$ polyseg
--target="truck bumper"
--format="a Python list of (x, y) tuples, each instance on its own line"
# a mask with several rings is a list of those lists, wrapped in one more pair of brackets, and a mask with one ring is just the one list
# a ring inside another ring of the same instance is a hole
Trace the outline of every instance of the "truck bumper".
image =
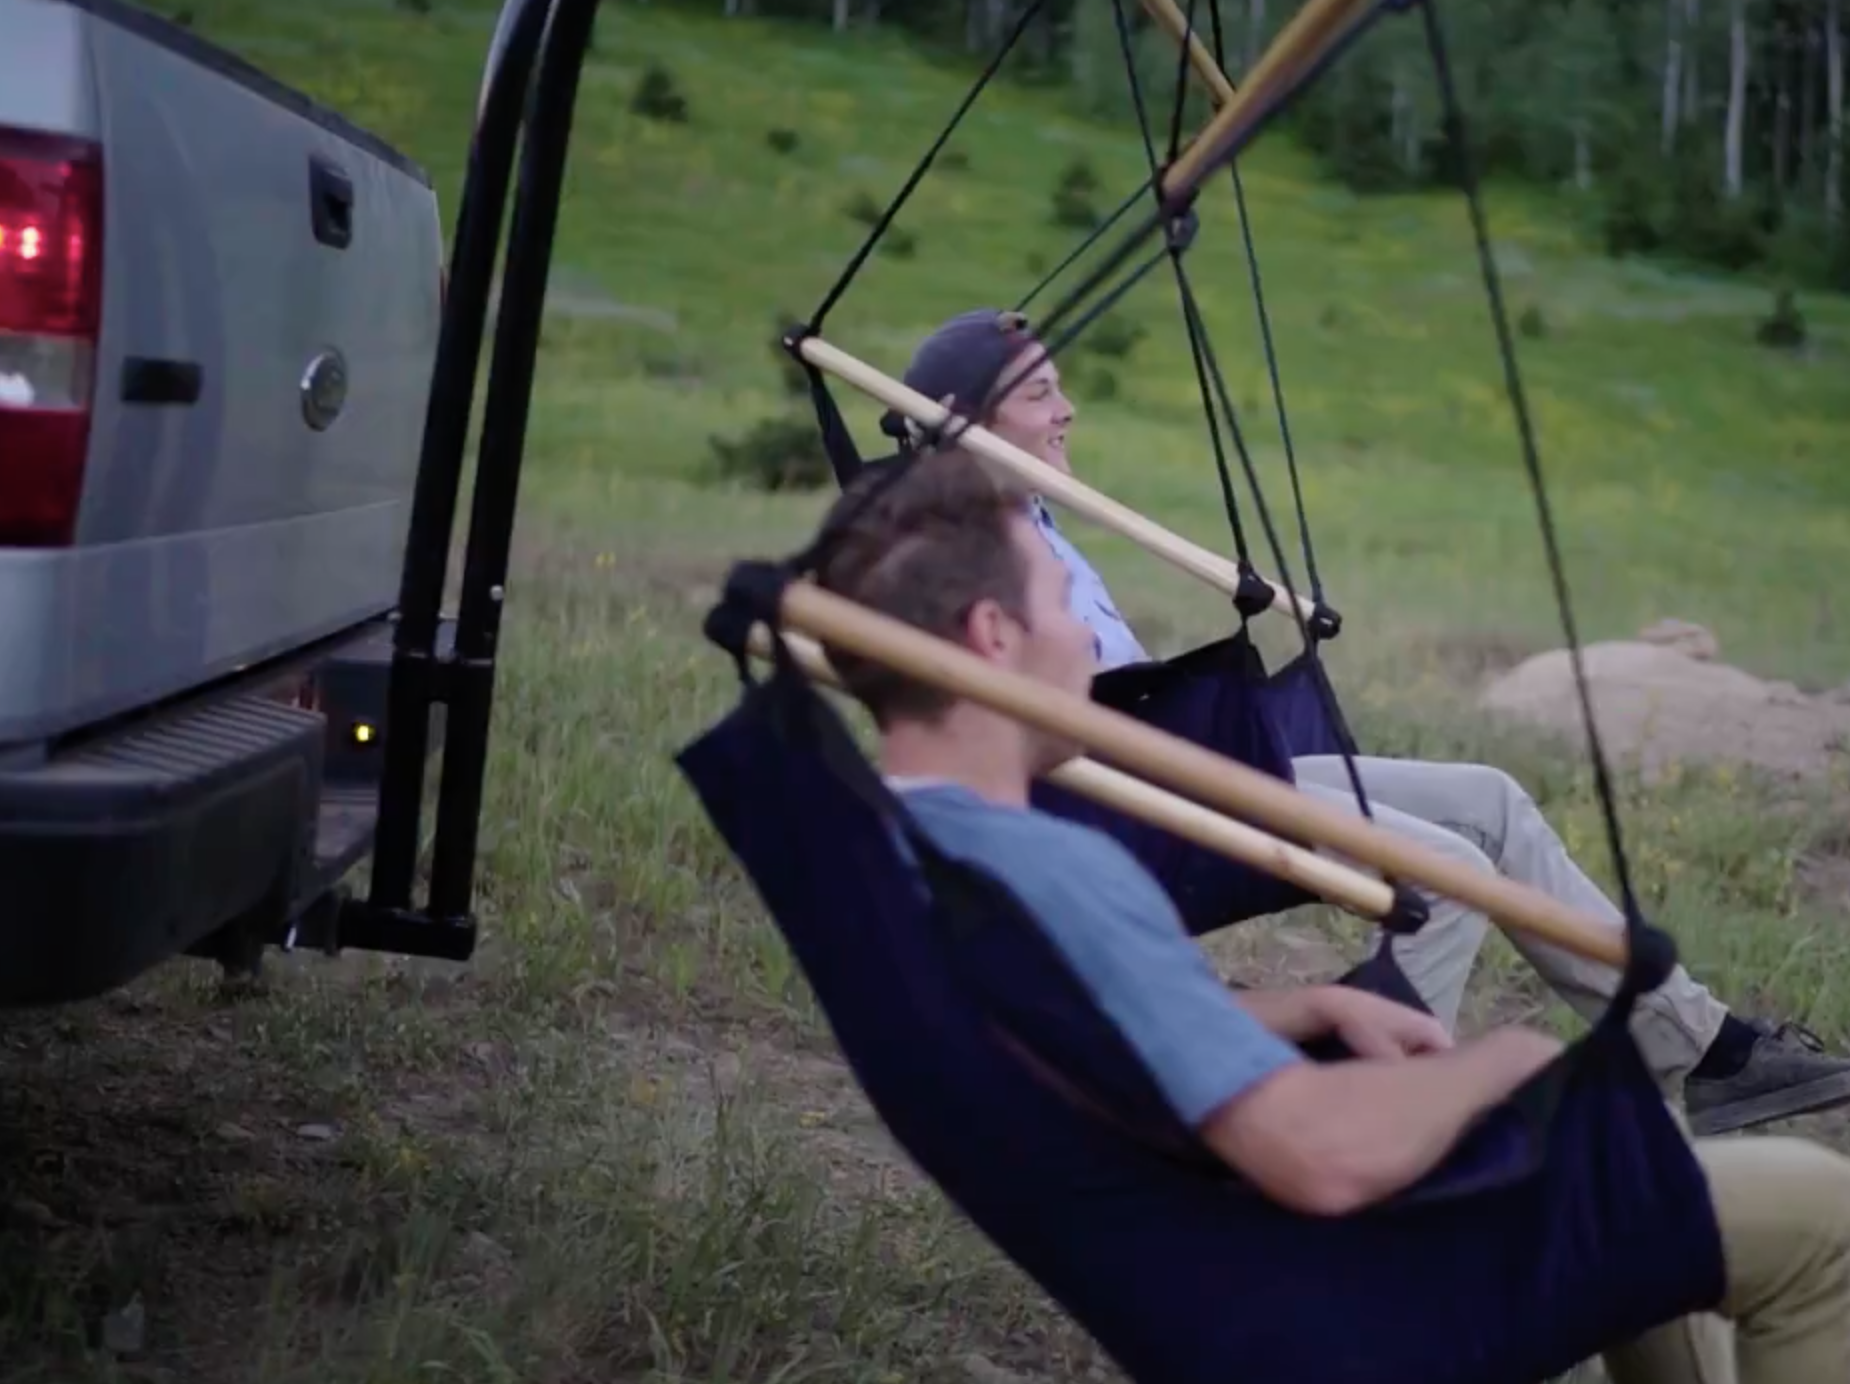
[(326, 743), (326, 721), (314, 712), (263, 697), (246, 695), (113, 733), (27, 769), (0, 773), (0, 1007), (64, 1003), (102, 994), (256, 910), (286, 911), (298, 878), (312, 857)]

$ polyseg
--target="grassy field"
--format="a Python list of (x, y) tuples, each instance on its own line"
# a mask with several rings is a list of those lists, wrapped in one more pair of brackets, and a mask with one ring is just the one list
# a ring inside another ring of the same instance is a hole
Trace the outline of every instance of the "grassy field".
[[(850, 201), (890, 196), (970, 80), (885, 41), (607, 4), (580, 103), (529, 446), (483, 834), (484, 955), (466, 969), (350, 957), (288, 961), (257, 994), (225, 995), (204, 970), (180, 966), (94, 1006), (0, 1025), (0, 1161), (9, 1195), (0, 1233), (0, 1381), (934, 1381), (1110, 1378), (1087, 1344), (966, 1230), (883, 1141), (842, 1069), (800, 977), (678, 779), (668, 756), (729, 704), (734, 684), (698, 623), (726, 560), (796, 547), (824, 500), (717, 483), (707, 443), (788, 409), (766, 341), (778, 317), (807, 314), (859, 241)], [(1320, 183), (1290, 146), (1263, 141), (1243, 167), (1321, 567), (1348, 627), (1330, 659), (1366, 745), (1381, 752), (1488, 758), (1520, 775), (1597, 875), (1608, 871), (1581, 753), (1490, 726), (1469, 711), (1469, 678), (1559, 637), (1462, 202), (1454, 197), (1358, 201)], [(1592, 258), (1545, 199), (1493, 188), (1490, 208), (1512, 306), (1543, 324), (1520, 344), (1584, 634), (1612, 638), (1666, 615), (1709, 625), (1729, 662), (1815, 688), (1850, 680), (1850, 642), (1834, 580), (1850, 541), (1850, 303), (1804, 300), (1813, 346), (1795, 358), (1753, 344), (1769, 288)], [(1835, 1042), (1850, 1035), (1841, 903), (1807, 887), (1847, 848), (1830, 783), (1806, 797), (1730, 769), (1692, 770), (1624, 792), (1637, 880), (1700, 974), (1742, 1007), (1806, 1020)], [(1111, 206), (1143, 176), (1135, 131), (1077, 122), (1046, 95), (998, 89), (957, 140), (968, 166), (929, 178), (904, 219), (916, 253), (875, 259), (828, 324), (837, 345), (895, 372), (917, 333), (961, 307), (1015, 300), (1075, 239), (1048, 216), (1059, 167), (1085, 153)], [(372, 0), (194, 0), (197, 29), (377, 130), (427, 164), (453, 213), (492, 10), (441, 0), (423, 17)], [(1127, 361), (1078, 364), (1077, 466), (1098, 487), (1218, 551), (1228, 543), (1173, 290), (1156, 277), (1118, 313), (1147, 332)], [(1281, 527), (1289, 501), (1230, 192), (1209, 192), (1192, 269)], [(1163, 652), (1218, 632), (1224, 608), (1213, 592), (1075, 522), (1133, 619)], [(1250, 929), (1224, 946), (1230, 970), (1324, 970), (1355, 949), (1353, 928), (1316, 915)], [(1496, 942), (1487, 950), (1470, 1013), (1560, 1015)], [(638, 120), (626, 103), (650, 62), (671, 69), (692, 110), (685, 125)], [(873, 412), (844, 385), (838, 394), (870, 448)]]

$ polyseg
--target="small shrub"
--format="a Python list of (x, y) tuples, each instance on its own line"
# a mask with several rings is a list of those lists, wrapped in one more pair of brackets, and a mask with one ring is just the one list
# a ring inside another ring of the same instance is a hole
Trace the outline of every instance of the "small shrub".
[(1048, 265), (1045, 255), (1037, 250), (1031, 250), (1024, 256), (1024, 267), (1029, 274), (1038, 278), (1046, 272)]
[(865, 190), (859, 190), (843, 205), (843, 213), (848, 219), (869, 228), (877, 224), (885, 209)]
[(178, 10), (172, 15), (172, 21), (175, 25), (184, 29), (192, 29), (195, 24), (195, 15), (193, 10), (187, 8)]
[(941, 151), (934, 162), (935, 167), (944, 171), (960, 173), (970, 171), (971, 163), (967, 152), (958, 147), (948, 147)]
[(1102, 367), (1088, 372), (1086, 379), (1087, 391), (1090, 398), (1099, 401), (1107, 401), (1117, 398), (1120, 392), (1119, 376), (1115, 371)]
[(631, 100), (631, 108), (634, 113), (655, 121), (667, 123), (687, 123), (689, 116), (688, 104), (671, 72), (659, 63), (651, 63), (645, 71)]
[(1120, 317), (1107, 317), (1094, 325), (1077, 340), (1092, 354), (1119, 361), (1125, 360), (1147, 335), (1147, 329), (1139, 322)]
[(787, 155), (796, 151), (800, 141), (796, 130), (780, 127), (766, 131), (766, 143), (776, 152)]
[(1052, 212), (1055, 223), (1064, 227), (1085, 230), (1093, 229), (1102, 219), (1094, 201), (1098, 190), (1098, 178), (1089, 161), (1082, 156), (1070, 162), (1062, 172), (1052, 195)]
[(709, 447), (718, 474), (724, 480), (739, 481), (770, 492), (818, 489), (831, 482), (833, 477), (815, 420), (799, 414), (762, 419), (739, 438), (709, 437)]
[(1776, 294), (1774, 307), (1771, 315), (1760, 323), (1756, 330), (1756, 341), (1769, 348), (1792, 350), (1803, 346), (1808, 337), (1804, 318), (1797, 306), (1793, 290), (1789, 287), (1781, 287)]
[(1517, 329), (1523, 337), (1537, 340), (1545, 338), (1549, 333), (1545, 317), (1538, 304), (1530, 304), (1524, 308), (1518, 318)]
[(916, 234), (896, 224), (888, 227), (880, 241), (880, 250), (894, 259), (909, 260), (915, 257), (918, 243)]
[(643, 347), (638, 358), (645, 378), (664, 381), (681, 382), (697, 381), (701, 376), (702, 368), (698, 357), (690, 351), (657, 344)]

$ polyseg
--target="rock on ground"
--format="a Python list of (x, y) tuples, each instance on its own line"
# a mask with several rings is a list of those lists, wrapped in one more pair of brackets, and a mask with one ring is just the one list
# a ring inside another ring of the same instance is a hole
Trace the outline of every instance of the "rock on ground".
[[(1811, 697), (1788, 682), (1765, 681), (1716, 660), (1720, 650), (1713, 634), (1698, 625), (1672, 620), (1649, 626), (1636, 641), (1612, 641), (1586, 646), (1583, 658), (1601, 738), (1614, 758), (1632, 760), (1648, 775), (1679, 761), (1735, 761), (1790, 776), (1817, 776), (1850, 758), (1850, 700), (1839, 693)], [(1559, 650), (1534, 656), (1489, 683), (1482, 702), (1491, 711), (1579, 739), (1585, 734), (1568, 652)]]

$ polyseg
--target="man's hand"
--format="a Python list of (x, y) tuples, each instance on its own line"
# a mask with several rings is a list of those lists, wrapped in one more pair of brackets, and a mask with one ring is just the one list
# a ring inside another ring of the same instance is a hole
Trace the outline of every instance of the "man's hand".
[(1345, 986), (1321, 985), (1280, 991), (1240, 991), (1236, 997), (1262, 1024), (1289, 1041), (1300, 1044), (1333, 1032), (1360, 1058), (1395, 1058), (1450, 1049), (1452, 1042), (1442, 1025), (1429, 1014), (1381, 997)]
[(1349, 987), (1331, 986), (1318, 990), (1318, 1002), (1329, 1031), (1334, 1031), (1358, 1058), (1392, 1059), (1447, 1050), (1454, 1045), (1443, 1025), (1432, 1015), (1388, 999)]

